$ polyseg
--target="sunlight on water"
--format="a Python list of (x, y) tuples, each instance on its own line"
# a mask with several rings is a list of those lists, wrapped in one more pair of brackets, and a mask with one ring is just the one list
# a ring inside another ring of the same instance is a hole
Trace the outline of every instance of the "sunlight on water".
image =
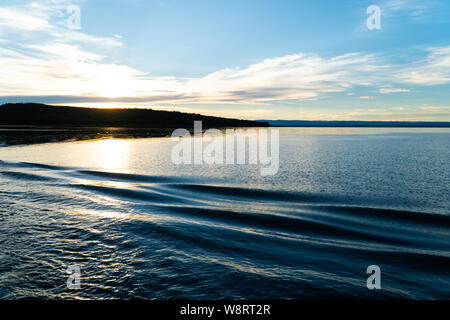
[(108, 169), (108, 170), (121, 168), (126, 167), (129, 160), (129, 154), (130, 140), (102, 140), (94, 143), (94, 150), (96, 150), (96, 157), (102, 165), (104, 169)]

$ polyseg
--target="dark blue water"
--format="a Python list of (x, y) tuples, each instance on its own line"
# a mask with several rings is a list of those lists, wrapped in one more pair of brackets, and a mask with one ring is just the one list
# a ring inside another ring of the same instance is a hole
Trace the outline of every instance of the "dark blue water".
[[(133, 298), (160, 299), (183, 298), (193, 299), (244, 298), (388, 298), (427, 299), (450, 298), (450, 132), (443, 130), (434, 132), (382, 130), (371, 132), (356, 129), (350, 132), (285, 130), (281, 132), (280, 172), (275, 177), (261, 177), (257, 166), (175, 166), (170, 161), (170, 139), (148, 139), (50, 144), (0, 148), (0, 228), (0, 298)], [(381, 269), (381, 290), (369, 290), (366, 286), (366, 267), (377, 264)], [(77, 265), (82, 269), (80, 290), (67, 289), (68, 265)]]

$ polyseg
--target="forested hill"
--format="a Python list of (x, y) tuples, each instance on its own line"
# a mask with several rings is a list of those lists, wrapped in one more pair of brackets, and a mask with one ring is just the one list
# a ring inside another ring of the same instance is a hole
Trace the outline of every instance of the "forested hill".
[(42, 126), (63, 127), (67, 126), (74, 127), (109, 127), (132, 128), (192, 128), (194, 121), (203, 121), (203, 128), (244, 127), (264, 127), (268, 126), (268, 122), (261, 122), (206, 116), (195, 114), (167, 111), (160, 111), (149, 109), (109, 109), (53, 106), (41, 104), (27, 103), (18, 103), (16, 104), (5, 104), (0, 106), (0, 125), (21, 126)]

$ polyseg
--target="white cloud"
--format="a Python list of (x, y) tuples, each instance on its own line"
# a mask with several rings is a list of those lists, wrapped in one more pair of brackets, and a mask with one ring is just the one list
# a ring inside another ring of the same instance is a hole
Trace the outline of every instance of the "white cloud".
[(400, 82), (424, 85), (436, 85), (450, 83), (450, 46), (447, 47), (443, 47), (427, 48), (428, 54), (424, 59), (416, 61), (401, 69), (395, 74), (395, 78)]
[(345, 91), (354, 85), (367, 81), (364, 73), (372, 71), (373, 56), (368, 55), (352, 54), (326, 59), (313, 55), (300, 54), (265, 60), (242, 69), (236, 68), (220, 70), (201, 78), (150, 77), (144, 73), (124, 65), (105, 63), (103, 56), (82, 49), (78, 46), (64, 43), (51, 42), (46, 44), (36, 44), (22, 45), (16, 50), (4, 51), (0, 56), (0, 66), (5, 77), (0, 80), (3, 89), (0, 94), (4, 95), (19, 94), (32, 96), (48, 94), (110, 97), (123, 97), (137, 101), (217, 103), (261, 103), (277, 100), (303, 100), (314, 99), (325, 93)]
[(370, 100), (375, 98), (372, 96), (361, 96), (358, 98), (365, 100)]
[(25, 5), (9, 6), (0, 7), (0, 27), (10, 34), (14, 34), (16, 37), (23, 36), (29, 41), (29, 34), (45, 36), (47, 40), (73, 43), (74, 42), (93, 44), (103, 46), (119, 46), (123, 45), (120, 36), (114, 35), (110, 37), (98, 37), (68, 28), (67, 21), (70, 15), (67, 9), (74, 5), (82, 4), (83, 0), (36, 0)]
[(381, 88), (379, 91), (379, 93), (384, 94), (396, 93), (411, 92), (411, 90), (410, 89), (396, 88)]
[(41, 12), (31, 11), (26, 8), (4, 7), (0, 7), (0, 27), (4, 28), (13, 29), (17, 29), (31, 31), (50, 31), (53, 27), (49, 23), (47, 15)]
[[(25, 44), (14, 48), (0, 50), (0, 63), (4, 77), (0, 80), (1, 88), (0, 95), (23, 95), (27, 96), (50, 95), (84, 96), (88, 102), (94, 98), (116, 98), (116, 102), (155, 102), (190, 103), (224, 103), (257, 104), (283, 100), (313, 100), (333, 92), (345, 92), (356, 86), (377, 86), (390, 80), (400, 83), (409, 82), (418, 80), (404, 78), (407, 73), (416, 72), (425, 77), (431, 77), (435, 69), (440, 66), (434, 79), (434, 84), (439, 78), (441, 83), (445, 81), (444, 77), (439, 77), (446, 62), (441, 53), (438, 62), (433, 54), (422, 61), (401, 67), (384, 64), (382, 60), (372, 55), (356, 53), (329, 58), (308, 54), (295, 54), (272, 59), (267, 59), (244, 68), (228, 68), (197, 78), (155, 77), (125, 65), (106, 63), (103, 55), (83, 49), (78, 45), (52, 41), (44, 44)], [(380, 88), (379, 93), (409, 92), (409, 89), (395, 88)], [(360, 99), (374, 99), (374, 96), (360, 96)], [(420, 81), (427, 86), (432, 83)]]
[(431, 106), (425, 105), (420, 108), (428, 112), (446, 114), (450, 114), (450, 106)]

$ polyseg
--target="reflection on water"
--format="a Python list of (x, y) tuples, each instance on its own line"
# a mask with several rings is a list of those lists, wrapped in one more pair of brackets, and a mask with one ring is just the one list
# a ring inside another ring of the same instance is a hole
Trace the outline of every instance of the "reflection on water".
[(93, 143), (93, 148), (97, 152), (91, 156), (95, 157), (102, 165), (104, 169), (113, 169), (126, 168), (129, 160), (129, 152), (130, 140), (101, 140)]

